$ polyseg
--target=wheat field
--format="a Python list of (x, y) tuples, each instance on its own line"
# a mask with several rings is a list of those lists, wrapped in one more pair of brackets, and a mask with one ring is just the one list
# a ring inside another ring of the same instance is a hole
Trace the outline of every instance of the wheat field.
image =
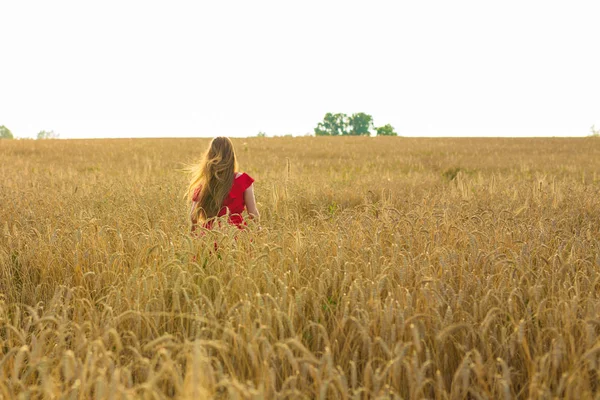
[(80, 399), (163, 398), (206, 399), (505, 399), (600, 398), (600, 139), (507, 139), (303, 138), (251, 138), (234, 140), (241, 169), (254, 177), (261, 223), (242, 234), (224, 228), (197, 239), (190, 237), (184, 193), (188, 180), (184, 167), (199, 158), (209, 139), (159, 139), (0, 141), (0, 398)]

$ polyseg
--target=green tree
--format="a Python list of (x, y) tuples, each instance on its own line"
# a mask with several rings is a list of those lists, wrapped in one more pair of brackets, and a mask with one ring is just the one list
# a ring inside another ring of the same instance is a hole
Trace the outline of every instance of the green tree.
[(58, 134), (53, 131), (47, 131), (43, 130), (37, 133), (37, 139), (57, 139), (59, 138), (59, 134)]
[(327, 113), (324, 118), (322, 122), (320, 122), (314, 130), (316, 136), (339, 136), (348, 134), (348, 118), (346, 114), (340, 113), (333, 114), (331, 113)]
[(397, 136), (397, 134), (394, 129), (390, 124), (386, 124), (386, 125), (379, 127), (376, 128), (377, 134), (379, 136)]
[(360, 135), (370, 136), (371, 132), (373, 128), (373, 120), (372, 116), (362, 112), (353, 114), (349, 119), (349, 123), (350, 129), (349, 135), (362, 136)]
[(14, 139), (14, 137), (12, 133), (8, 128), (3, 125), (1, 126), (0, 127), (0, 139)]

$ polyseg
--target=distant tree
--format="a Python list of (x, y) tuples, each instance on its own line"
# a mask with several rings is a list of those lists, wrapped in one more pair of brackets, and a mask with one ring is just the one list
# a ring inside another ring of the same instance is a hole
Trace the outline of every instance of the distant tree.
[(594, 124), (590, 129), (591, 133), (590, 136), (593, 137), (600, 137), (600, 129), (596, 129)]
[(0, 139), (14, 139), (14, 137), (12, 133), (8, 128), (3, 125), (1, 126), (0, 127)]
[(394, 129), (390, 124), (386, 124), (386, 125), (379, 127), (376, 128), (377, 134), (379, 136), (397, 136), (397, 134)]
[(328, 112), (324, 117), (323, 121), (318, 124), (314, 131), (316, 136), (339, 136), (348, 134), (348, 118), (346, 114), (340, 113), (333, 114)]
[(42, 139), (57, 139), (59, 138), (59, 134), (54, 132), (55, 131), (47, 131), (43, 130), (39, 132), (38, 131), (37, 138), (38, 140)]
[(349, 135), (362, 136), (370, 136), (371, 132), (373, 128), (373, 120), (372, 116), (362, 112), (351, 115), (353, 116), (348, 119), (350, 128)]
[(260, 137), (266, 137), (266, 133), (262, 131), (261, 131), (255, 136)]

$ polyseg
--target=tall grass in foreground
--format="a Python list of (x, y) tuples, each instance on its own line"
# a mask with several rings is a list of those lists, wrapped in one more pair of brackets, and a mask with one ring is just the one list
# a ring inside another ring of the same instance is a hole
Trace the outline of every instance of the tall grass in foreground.
[(0, 397), (77, 398), (425, 398), (443, 399), (466, 398), (597, 398), (600, 394), (600, 184), (600, 142), (582, 139), (543, 139), (259, 138), (235, 141), (241, 166), (255, 178), (262, 228), (245, 235), (233, 229), (211, 232), (199, 239), (190, 239), (182, 195), (187, 179), (178, 169), (200, 154), (207, 140), (141, 140), (0, 142)]

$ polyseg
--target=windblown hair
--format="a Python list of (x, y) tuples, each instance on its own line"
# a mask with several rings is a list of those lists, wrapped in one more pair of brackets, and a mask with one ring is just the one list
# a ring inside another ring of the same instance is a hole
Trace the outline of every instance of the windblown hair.
[(222, 206), (224, 200), (231, 189), (237, 168), (237, 162), (233, 145), (230, 139), (226, 137), (217, 137), (212, 140), (208, 149), (199, 163), (191, 167), (191, 180), (187, 192), (188, 201), (192, 202), (195, 190), (200, 186), (200, 191), (197, 200), (198, 203), (193, 212), (194, 221), (204, 221), (217, 216)]

